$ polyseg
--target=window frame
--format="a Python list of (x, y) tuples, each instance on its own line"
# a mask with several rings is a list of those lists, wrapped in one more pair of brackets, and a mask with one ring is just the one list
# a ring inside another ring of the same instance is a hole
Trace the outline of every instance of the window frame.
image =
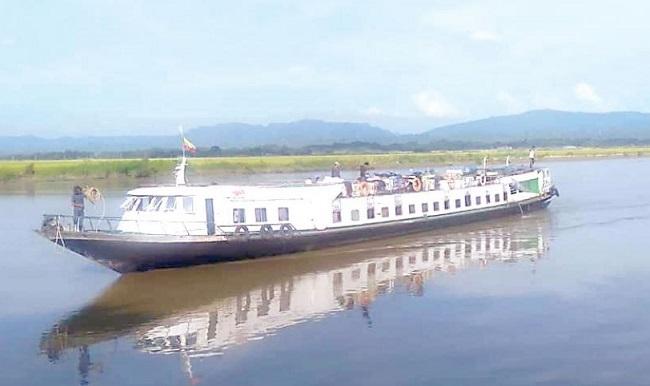
[[(184, 212), (188, 214), (190, 214), (194, 213), (194, 197), (192, 196), (183, 196), (182, 199), (182, 207)], [(188, 206), (187, 204), (189, 201), (189, 209), (188, 211)]]
[(264, 223), (268, 222), (267, 210), (266, 206), (261, 208), (256, 208), (254, 209), (255, 215), (255, 222), (258, 223)]
[(278, 221), (281, 222), (285, 222), (290, 221), (289, 207), (278, 207)]
[(341, 223), (342, 221), (342, 216), (341, 209), (339, 208), (334, 208), (332, 211), (332, 222), (335, 223)]
[(246, 209), (244, 208), (233, 208), (233, 214), (232, 221), (233, 219), (233, 224), (245, 224), (246, 222)]

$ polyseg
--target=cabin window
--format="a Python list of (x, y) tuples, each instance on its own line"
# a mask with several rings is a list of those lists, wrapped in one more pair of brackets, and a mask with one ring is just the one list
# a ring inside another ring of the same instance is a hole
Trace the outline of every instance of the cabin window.
[(246, 222), (245, 213), (245, 209), (241, 208), (237, 208), (233, 209), (233, 223), (244, 223)]
[(146, 211), (156, 211), (157, 209), (160, 205), (163, 198), (164, 197), (157, 196), (153, 196), (155, 197), (152, 197), (149, 203), (146, 208)]
[(136, 211), (142, 211), (144, 206), (142, 198), (137, 198), (134, 202), (132, 208), (131, 206), (131, 210)]
[(402, 211), (402, 206), (400, 205), (396, 205), (395, 208), (395, 215), (399, 216), (403, 214)]
[(124, 210), (124, 211), (128, 211), (132, 209), (134, 202), (135, 204), (136, 198), (134, 197), (129, 197), (121, 204), (120, 208)]
[(339, 209), (333, 209), (333, 213), (332, 211), (333, 217), (332, 216), (333, 220), (334, 223), (338, 223), (342, 221), (341, 212), (341, 210)]
[(496, 203), (500, 202), (500, 196), (499, 194), (495, 194), (495, 201)]
[(255, 208), (255, 216), (256, 222), (267, 222), (267, 213), (266, 208)]
[(167, 201), (165, 207), (165, 211), (174, 211), (176, 208), (176, 197), (167, 197)]
[(356, 209), (351, 211), (351, 220), (354, 221), (359, 221), (360, 217), (359, 210)]
[(503, 192), (503, 200), (504, 202), (507, 201), (508, 197), (508, 193), (507, 192)]
[(450, 209), (450, 200), (448, 199), (447, 198), (444, 202), (444, 209), (446, 210)]
[(481, 205), (481, 196), (477, 196), (476, 195), (475, 200), (476, 205)]
[(279, 208), (278, 209), (278, 220), (281, 221), (289, 221), (289, 209), (286, 207), (281, 207)]
[(388, 217), (389, 215), (389, 208), (387, 207), (382, 207), (381, 210), (382, 217)]
[(367, 219), (374, 219), (375, 217), (374, 207), (371, 207), (367, 209)]
[(486, 204), (490, 204), (491, 200), (491, 196), (488, 194), (487, 193), (485, 197), (486, 203)]
[(456, 208), (460, 208), (461, 206), (461, 199), (456, 199), (455, 202), (455, 206)]
[(471, 197), (468, 193), (465, 197), (465, 206), (467, 207), (471, 206), (472, 202), (471, 201)]
[[(433, 210), (435, 211), (439, 211), (440, 209), (440, 207), (439, 202), (434, 202), (433, 205)], [(449, 200), (445, 201), (445, 208), (448, 209), (449, 205)]]
[(414, 204), (410, 204), (409, 207), (409, 214), (414, 214), (416, 211), (416, 209)]
[(192, 213), (194, 212), (193, 203), (193, 197), (183, 197), (183, 208), (186, 214), (187, 213)]
[(421, 209), (423, 213), (427, 213), (428, 211), (428, 203), (422, 203), (421, 205)]

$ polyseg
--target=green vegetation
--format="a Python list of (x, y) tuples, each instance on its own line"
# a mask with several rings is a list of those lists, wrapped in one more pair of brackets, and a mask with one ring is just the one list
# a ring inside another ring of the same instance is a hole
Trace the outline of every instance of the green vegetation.
[[(417, 153), (353, 154), (277, 156), (194, 158), (190, 160), (190, 167), (193, 173), (202, 174), (222, 174), (308, 171), (329, 169), (335, 160), (340, 162), (344, 169), (356, 169), (360, 163), (367, 161), (376, 169), (391, 169), (469, 163), (480, 164), (486, 155), (493, 164), (502, 164), (509, 154), (513, 163), (527, 158), (527, 149), (494, 149), (490, 150), (440, 151)], [(105, 178), (120, 177), (143, 178), (161, 175), (169, 176), (176, 163), (176, 158), (164, 159), (104, 159), (21, 161), (0, 161), (0, 181), (5, 181), (22, 178), (50, 180), (85, 178)], [(650, 156), (650, 147), (612, 147), (610, 148), (575, 148), (541, 149), (537, 151), (538, 159), (608, 157), (627, 157)]]

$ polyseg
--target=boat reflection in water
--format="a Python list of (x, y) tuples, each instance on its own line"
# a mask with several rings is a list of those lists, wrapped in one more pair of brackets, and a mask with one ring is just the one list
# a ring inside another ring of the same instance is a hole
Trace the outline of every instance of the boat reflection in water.
[(41, 342), (41, 351), (55, 361), (64, 350), (78, 348), (83, 351), (93, 344), (125, 336), (132, 337), (138, 350), (152, 354), (179, 352), (185, 359), (200, 356), (222, 355), (229, 347), (258, 339), (292, 325), (324, 317), (329, 314), (349, 310), (360, 312), (368, 326), (372, 325), (370, 305), (377, 296), (397, 290), (414, 295), (423, 295), (424, 283), (437, 275), (444, 275), (469, 268), (522, 260), (536, 261), (543, 256), (548, 246), (548, 213), (540, 212), (527, 217), (477, 224), (448, 231), (443, 234), (422, 234), (404, 238), (276, 258), (208, 266), (137, 273), (123, 276), (89, 305), (63, 320), (44, 335)]

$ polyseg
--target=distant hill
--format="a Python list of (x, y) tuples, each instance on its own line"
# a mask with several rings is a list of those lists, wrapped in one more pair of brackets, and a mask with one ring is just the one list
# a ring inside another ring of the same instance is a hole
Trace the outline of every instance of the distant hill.
[(369, 141), (384, 144), (399, 141), (399, 136), (387, 130), (364, 123), (330, 122), (315, 120), (302, 120), (288, 123), (273, 123), (266, 125), (253, 125), (238, 123), (230, 123), (192, 129), (187, 134), (197, 146), (211, 146), (216, 145), (222, 148), (239, 148), (269, 145), (281, 145), (289, 147), (301, 147), (309, 145), (326, 145), (334, 143), (345, 143)]
[[(310, 145), (329, 145), (335, 143), (372, 142), (386, 144), (398, 141), (399, 136), (387, 130), (364, 123), (330, 122), (315, 120), (304, 120), (286, 123), (273, 123), (266, 125), (255, 125), (240, 123), (228, 123), (190, 129), (185, 133), (197, 147), (246, 148), (259, 146), (276, 145), (291, 147), (300, 147)], [(25, 154), (71, 151), (112, 152), (154, 149), (171, 149), (179, 147), (179, 136), (121, 136), (63, 137), (51, 139), (29, 136), (0, 137), (0, 155)]]
[[(635, 112), (589, 113), (548, 110), (536, 110), (520, 114), (494, 117), (435, 128), (420, 134), (399, 135), (384, 129), (364, 123), (336, 122), (309, 120), (263, 125), (255, 125), (240, 123), (229, 123), (194, 128), (187, 131), (187, 135), (198, 147), (207, 148), (217, 146), (223, 149), (274, 146), (293, 148), (301, 148), (309, 146), (331, 146), (335, 144), (353, 144), (352, 148), (368, 148), (367, 144), (377, 144), (379, 149), (421, 150), (447, 148), (464, 148), (484, 146), (537, 144), (541, 146), (558, 145), (620, 145), (650, 143), (650, 114)], [(179, 137), (171, 136), (68, 137), (48, 139), (31, 136), (0, 137), (0, 156), (12, 155), (70, 151), (100, 153), (114, 153), (153, 149), (176, 149), (179, 145)]]
[(624, 140), (637, 141), (650, 140), (650, 114), (634, 112), (585, 113), (581, 112), (568, 112), (552, 110), (535, 110), (520, 114), (494, 117), (445, 126), (431, 130), (416, 137), (422, 141), (448, 140), (453, 141), (463, 140), (467, 141), (488, 143), (501, 142), (513, 142), (549, 140), (563, 141), (569, 144), (576, 140), (589, 140), (596, 143), (617, 140)]

